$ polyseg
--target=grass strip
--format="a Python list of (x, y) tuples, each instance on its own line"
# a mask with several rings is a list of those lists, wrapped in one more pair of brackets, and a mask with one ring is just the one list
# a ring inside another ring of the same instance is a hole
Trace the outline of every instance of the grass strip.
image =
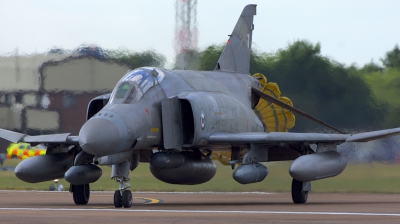
[[(198, 185), (171, 185), (158, 180), (154, 177), (149, 170), (149, 163), (142, 163), (131, 173), (129, 182), (132, 186), (129, 190), (136, 191), (154, 191), (177, 192), (181, 191), (190, 192), (206, 191), (227, 192), (262, 191), (263, 192), (290, 192), (292, 179), (288, 173), (290, 162), (277, 162), (263, 163), (268, 167), (269, 173), (263, 182), (244, 185), (240, 184), (233, 180), (232, 175), (233, 172), (229, 166), (223, 166), (217, 162), (217, 174), (213, 179), (206, 183)], [(400, 193), (400, 164), (367, 163), (359, 164), (355, 164), (349, 163), (347, 167), (342, 174), (336, 177), (320, 180), (312, 182), (312, 192), (317, 192), (326, 193), (330, 192), (353, 193)], [(20, 180), (15, 176), (13, 171), (0, 171), (0, 189), (5, 190), (48, 190), (53, 181), (49, 181), (35, 184), (27, 183)], [(101, 166), (103, 173), (102, 177), (96, 182), (90, 185), (91, 190), (102, 191), (113, 191), (118, 188), (118, 184), (110, 178), (111, 174), (111, 167)], [(15, 167), (21, 160), (12, 159), (5, 161), (4, 166), (8, 166)], [(69, 190), (69, 183), (62, 179), (58, 182), (63, 185), (65, 190)]]

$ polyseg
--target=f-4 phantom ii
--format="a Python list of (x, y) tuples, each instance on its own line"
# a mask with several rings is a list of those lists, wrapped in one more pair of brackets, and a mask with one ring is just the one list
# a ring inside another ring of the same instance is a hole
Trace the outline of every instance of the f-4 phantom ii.
[(231, 166), (236, 167), (232, 177), (239, 183), (248, 184), (262, 181), (268, 174), (267, 168), (260, 162), (294, 160), (288, 170), (292, 178), (292, 198), (294, 203), (305, 203), (311, 188), (311, 181), (336, 176), (346, 168), (347, 161), (337, 150), (337, 145), (346, 142), (362, 142), (399, 134), (400, 128), (353, 134), (268, 132), (259, 116), (253, 110), (259, 100), (263, 99), (318, 122), (337, 131), (337, 129), (261, 91), (259, 80), (249, 75), (250, 55), (252, 42), (253, 18), (256, 13), (256, 5), (247, 5), (243, 10), (213, 71), (168, 70), (152, 67), (144, 67), (129, 71), (120, 80), (111, 93), (97, 97), (89, 102), (87, 110), (87, 120), (81, 128), (78, 136), (72, 136), (68, 133), (32, 136), (3, 129), (0, 130), (0, 137), (13, 142), (26, 142), (33, 145), (41, 143), (47, 146), (46, 155), (29, 158), (19, 163), (15, 170), (16, 177), (31, 184), (63, 177), (69, 182), (74, 202), (79, 205), (88, 204), (90, 193), (89, 184), (97, 181), (102, 176), (101, 165), (112, 165), (112, 177), (120, 185), (114, 196), (114, 207), (132, 207), (132, 194), (129, 188), (129, 172), (134, 170), (140, 162), (148, 162), (152, 174), (158, 179), (167, 183), (192, 185), (207, 182), (216, 174), (216, 167), (210, 156), (211, 151), (231, 151)]

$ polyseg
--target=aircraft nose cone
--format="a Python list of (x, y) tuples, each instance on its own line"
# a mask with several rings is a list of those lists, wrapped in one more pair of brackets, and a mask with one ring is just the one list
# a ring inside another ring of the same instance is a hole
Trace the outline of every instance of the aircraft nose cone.
[(79, 143), (81, 148), (86, 152), (93, 155), (100, 156), (115, 153), (115, 149), (116, 149), (120, 141), (120, 135), (117, 126), (111, 121), (106, 119), (100, 118), (95, 119), (90, 119), (84, 124), (80, 130), (79, 135)]

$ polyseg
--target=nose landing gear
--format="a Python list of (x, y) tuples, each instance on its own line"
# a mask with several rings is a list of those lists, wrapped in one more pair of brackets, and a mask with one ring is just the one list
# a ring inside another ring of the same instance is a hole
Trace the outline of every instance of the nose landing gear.
[(123, 206), (126, 208), (128, 208), (132, 206), (132, 194), (130, 190), (125, 190), (130, 187), (132, 186), (126, 181), (129, 181), (129, 177), (130, 163), (128, 162), (124, 162), (116, 165), (112, 165), (112, 176), (111, 178), (116, 180), (119, 184), (119, 190), (116, 190), (114, 194), (114, 205), (117, 209)]
[(120, 185), (119, 190), (116, 190), (114, 194), (114, 206), (117, 208), (124, 206), (126, 208), (127, 208), (131, 207), (132, 203), (132, 194), (130, 190), (125, 190), (131, 186), (126, 181), (130, 180), (129, 179), (121, 178), (116, 177), (115, 179), (119, 184)]

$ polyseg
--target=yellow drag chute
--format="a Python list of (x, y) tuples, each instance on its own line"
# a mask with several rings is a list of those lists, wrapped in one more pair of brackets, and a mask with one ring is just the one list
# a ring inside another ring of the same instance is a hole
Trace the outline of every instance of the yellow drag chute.
[[(259, 115), (267, 130), (267, 132), (288, 132), (288, 130), (294, 126), (295, 122), (295, 117), (292, 112), (277, 105), (266, 101), (261, 98), (255, 108), (254, 112)], [(253, 75), (261, 84), (261, 91), (282, 101), (289, 105), (293, 106), (293, 105), (290, 99), (286, 97), (282, 97), (279, 88), (277, 84), (272, 82), (267, 82), (266, 78), (263, 74), (257, 73)], [(228, 165), (231, 157), (231, 152), (223, 151), (225, 152), (212, 152), (212, 159), (217, 160), (223, 165)]]
[(227, 166), (229, 165), (229, 162), (231, 158), (231, 152), (225, 151), (213, 151), (212, 154), (212, 160), (218, 160), (222, 165)]
[[(256, 104), (255, 112), (260, 114), (261, 118), (267, 129), (267, 132), (286, 132), (295, 125), (295, 117), (292, 112), (277, 105), (266, 101), (264, 99), (260, 99), (257, 105)], [(291, 106), (293, 105), (290, 99), (286, 97), (281, 97), (281, 93), (277, 84), (272, 82), (268, 82), (265, 76), (259, 73), (252, 75), (260, 82), (261, 86), (261, 91), (273, 97), (282, 101)]]

